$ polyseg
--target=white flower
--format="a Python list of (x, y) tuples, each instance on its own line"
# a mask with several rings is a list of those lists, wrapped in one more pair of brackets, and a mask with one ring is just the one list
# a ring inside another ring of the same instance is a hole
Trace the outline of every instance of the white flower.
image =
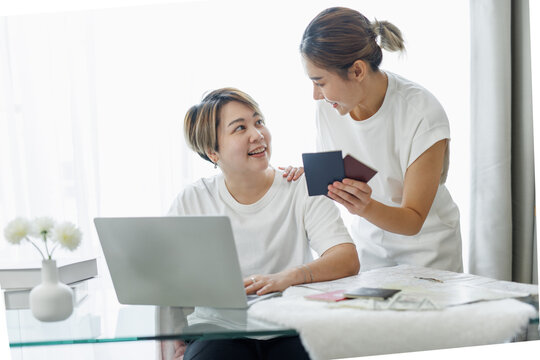
[(53, 219), (49, 217), (38, 217), (33, 221), (32, 228), (32, 236), (38, 237), (42, 237), (44, 232), (46, 236), (47, 235), (50, 234), (51, 229), (54, 227), (55, 223)]
[(4, 236), (10, 243), (14, 244), (18, 244), (29, 234), (31, 230), (31, 224), (27, 219), (20, 217), (15, 218), (15, 219), (8, 223), (4, 230)]
[(64, 222), (57, 225), (52, 229), (51, 236), (51, 240), (58, 243), (64, 247), (72, 251), (78, 247), (82, 238), (82, 234), (79, 229), (75, 227), (75, 225), (69, 222)]

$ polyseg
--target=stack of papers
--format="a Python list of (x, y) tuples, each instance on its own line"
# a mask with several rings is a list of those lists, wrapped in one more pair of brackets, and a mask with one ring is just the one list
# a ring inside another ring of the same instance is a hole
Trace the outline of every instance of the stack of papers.
[(444, 271), (407, 265), (400, 265), (395, 267), (372, 270), (358, 275), (329, 282), (301, 285), (303, 287), (318, 290), (321, 294), (328, 293), (341, 289), (349, 290), (360, 286), (395, 289), (401, 289), (400, 293), (389, 299), (384, 300), (368, 299), (358, 299), (342, 301), (331, 305), (331, 307), (349, 307), (376, 310), (434, 310), (482, 301), (498, 300), (509, 298), (523, 298), (531, 295), (538, 296), (538, 286), (501, 281), (474, 275)]

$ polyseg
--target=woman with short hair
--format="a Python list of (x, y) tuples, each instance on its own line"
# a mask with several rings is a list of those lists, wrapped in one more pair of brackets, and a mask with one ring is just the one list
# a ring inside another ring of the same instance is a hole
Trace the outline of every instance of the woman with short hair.
[[(284, 290), (293, 285), (331, 280), (357, 274), (360, 266), (356, 249), (344, 225), (337, 208), (331, 200), (324, 197), (309, 197), (304, 177), (298, 181), (290, 182), (282, 176), (282, 172), (273, 168), (270, 164), (272, 145), (270, 132), (256, 102), (248, 94), (233, 88), (223, 88), (211, 92), (198, 104), (190, 108), (184, 119), (184, 133), (188, 145), (203, 158), (222, 170), (219, 175), (199, 180), (185, 188), (177, 197), (170, 208), (169, 215), (227, 215), (231, 221), (246, 293), (260, 295)], [(247, 339), (237, 340), (198, 340), (188, 345), (185, 355), (187, 359), (197, 354), (197, 359), (236, 358), (258, 358), (261, 351), (266, 352), (276, 358), (308, 358), (298, 337), (264, 340)], [(311, 251), (317, 252), (321, 256), (314, 261)]]

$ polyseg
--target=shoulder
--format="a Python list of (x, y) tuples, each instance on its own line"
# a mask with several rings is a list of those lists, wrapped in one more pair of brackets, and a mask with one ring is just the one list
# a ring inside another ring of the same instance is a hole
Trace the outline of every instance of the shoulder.
[(323, 210), (329, 207), (333, 209), (335, 206), (332, 200), (331, 200), (325, 196), (309, 196), (307, 188), (307, 181), (304, 173), (297, 181), (287, 181), (287, 179), (282, 176), (283, 172), (279, 170), (275, 170), (279, 172), (279, 180), (280, 191), (289, 193), (296, 205), (298, 205), (304, 208), (304, 210), (308, 210), (313, 207), (321, 207)]
[(389, 78), (393, 83), (391, 96), (395, 98), (393, 104), (399, 104), (399, 108), (395, 108), (404, 112), (414, 118), (421, 118), (436, 121), (441, 119), (446, 120), (446, 115), (442, 106), (436, 97), (428, 90), (422, 86), (414, 82), (404, 78), (399, 75), (390, 72), (386, 72)]
[(221, 174), (207, 178), (202, 178), (184, 187), (175, 198), (169, 212), (175, 212), (175, 209), (186, 209), (193, 205), (207, 202), (218, 197), (219, 182), (222, 176)]
[(183, 190), (178, 196), (189, 196), (207, 194), (212, 192), (217, 191), (219, 182), (222, 176), (221, 174), (214, 176), (200, 179), (186, 186)]
[(275, 169), (276, 173), (275, 180), (278, 194), (279, 198), (283, 199), (287, 197), (293, 198), (295, 202), (299, 196), (301, 198), (307, 196), (307, 187), (305, 178), (305, 174), (302, 174), (300, 178), (296, 180), (288, 181), (285, 176), (283, 178), (284, 171), (279, 169)]

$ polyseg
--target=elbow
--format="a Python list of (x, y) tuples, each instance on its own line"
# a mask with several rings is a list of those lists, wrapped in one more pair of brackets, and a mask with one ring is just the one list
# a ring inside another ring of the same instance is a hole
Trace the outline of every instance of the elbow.
[(418, 234), (422, 228), (422, 225), (418, 226), (415, 226), (405, 229), (405, 231), (400, 234), (408, 236), (413, 236)]
[(355, 255), (351, 257), (351, 261), (349, 263), (348, 275), (346, 276), (353, 276), (358, 274), (360, 270), (360, 264), (357, 252), (355, 250), (354, 254)]
[(360, 271), (360, 263), (357, 256), (356, 258), (356, 262), (353, 268), (352, 269), (350, 276), (352, 276), (357, 275)]
[(409, 236), (413, 236), (418, 234), (421, 230), (425, 221), (427, 214), (424, 216), (417, 212), (418, 211), (413, 210), (414, 212), (414, 216), (413, 218), (409, 218), (409, 220), (406, 225), (402, 229), (399, 233), (403, 235)]

